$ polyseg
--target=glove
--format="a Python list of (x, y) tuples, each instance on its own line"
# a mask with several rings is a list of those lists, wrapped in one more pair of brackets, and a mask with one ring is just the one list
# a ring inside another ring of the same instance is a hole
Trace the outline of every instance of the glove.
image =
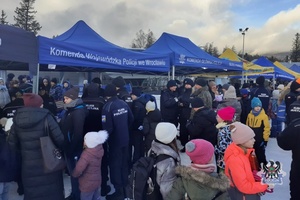
[(178, 98), (176, 97), (173, 99), (177, 102), (178, 102)]
[(143, 126), (139, 126), (138, 129), (138, 130), (142, 131), (143, 130)]

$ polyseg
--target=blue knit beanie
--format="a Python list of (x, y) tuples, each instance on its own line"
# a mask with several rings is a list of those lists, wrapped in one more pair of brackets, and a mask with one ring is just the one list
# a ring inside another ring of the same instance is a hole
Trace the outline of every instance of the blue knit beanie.
[(251, 105), (252, 109), (258, 106), (261, 107), (262, 107), (262, 103), (260, 99), (256, 97), (254, 97), (251, 102)]

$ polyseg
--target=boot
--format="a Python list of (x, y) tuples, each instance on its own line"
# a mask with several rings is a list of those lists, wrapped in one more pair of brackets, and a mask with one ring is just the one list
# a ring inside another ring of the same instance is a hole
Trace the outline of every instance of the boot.
[(106, 196), (106, 200), (124, 200), (125, 196), (124, 198), (124, 193), (123, 188), (119, 188), (115, 190), (115, 193)]

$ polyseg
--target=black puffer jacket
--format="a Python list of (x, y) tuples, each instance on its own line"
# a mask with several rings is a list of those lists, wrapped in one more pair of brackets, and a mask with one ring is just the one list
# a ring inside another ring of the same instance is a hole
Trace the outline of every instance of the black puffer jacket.
[(46, 136), (45, 127), (45, 120), (47, 117), (50, 132), (49, 134), (53, 141), (58, 147), (62, 147), (64, 138), (58, 125), (54, 118), (47, 109), (39, 108), (24, 107), (18, 109), (14, 118), (9, 139), (9, 144), (21, 152), (22, 160), (22, 178), (24, 186), (24, 200), (60, 200), (64, 199), (62, 170), (52, 173), (44, 173), (43, 161), (40, 144), (40, 137)]
[(195, 113), (192, 120), (190, 121), (192, 122), (187, 125), (188, 133), (190, 134), (190, 138), (193, 139), (202, 139), (206, 140), (210, 142), (215, 146), (217, 141), (217, 130), (215, 126), (217, 123), (216, 117), (216, 113), (212, 110), (207, 108), (202, 108), (195, 112)]
[(155, 138), (155, 130), (158, 123), (161, 122), (161, 115), (160, 110), (156, 109), (153, 111), (148, 112), (143, 121), (143, 132), (145, 136), (145, 141), (146, 151), (148, 151), (150, 149), (152, 142)]

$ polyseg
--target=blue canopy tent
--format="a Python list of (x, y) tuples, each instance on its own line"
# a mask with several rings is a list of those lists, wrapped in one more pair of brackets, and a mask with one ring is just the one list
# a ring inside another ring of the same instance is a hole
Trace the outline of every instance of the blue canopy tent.
[[(34, 85), (37, 85), (38, 61), (38, 52), (37, 39), (34, 33), (26, 31), (23, 29), (7, 25), (0, 24), (0, 70), (10, 70), (29, 71), (29, 74), (32, 78)], [(33, 92), (36, 92), (34, 88)], [(2, 71), (5, 73), (7, 71)]]
[(7, 25), (0, 24), (0, 69), (5, 70), (29, 70), (31, 74), (36, 75), (36, 70), (38, 62), (38, 54), (37, 41), (34, 33), (26, 31), (23, 29)]
[[(176, 67), (176, 74), (190, 74), (211, 72), (238, 71), (242, 71), (242, 62), (238, 62), (220, 59), (210, 55), (192, 42), (187, 38), (174, 35), (167, 33), (163, 33), (159, 39), (151, 46), (143, 52), (150, 53), (161, 53), (168, 54), (170, 58), (170, 62), (171, 66)], [(173, 70), (173, 78), (175, 73), (175, 70)]]
[(66, 71), (71, 70), (100, 71), (116, 71), (142, 73), (165, 73), (169, 71), (169, 59), (168, 55), (160, 54), (153, 54), (140, 52), (136, 52), (120, 47), (109, 42), (103, 38), (86, 24), (84, 21), (79, 21), (64, 33), (52, 39), (41, 36), (38, 36), (39, 50), (39, 62), (42, 70), (48, 68), (48, 64), (51, 64), (52, 69)]
[(262, 56), (255, 61), (252, 63), (259, 65), (263, 67), (273, 67), (274, 69), (274, 73), (270, 73), (264, 74), (262, 75), (266, 78), (278, 78), (286, 80), (293, 80), (295, 78), (294, 76), (279, 68), (266, 58), (267, 57)]
[[(274, 68), (274, 72), (270, 73), (251, 73), (247, 74), (247, 78), (251, 78), (253, 79), (258, 77), (259, 76), (263, 76), (266, 78), (275, 80), (276, 79), (289, 80), (293, 80), (295, 77), (292, 75), (281, 69), (275, 65), (265, 57), (263, 56), (261, 56), (261, 57), (254, 61), (253, 62), (253, 63), (262, 67)], [(231, 78), (241, 78), (241, 76), (231, 76)]]
[(295, 64), (293, 64), (289, 69), (295, 72), (300, 73), (300, 66), (299, 66)]

